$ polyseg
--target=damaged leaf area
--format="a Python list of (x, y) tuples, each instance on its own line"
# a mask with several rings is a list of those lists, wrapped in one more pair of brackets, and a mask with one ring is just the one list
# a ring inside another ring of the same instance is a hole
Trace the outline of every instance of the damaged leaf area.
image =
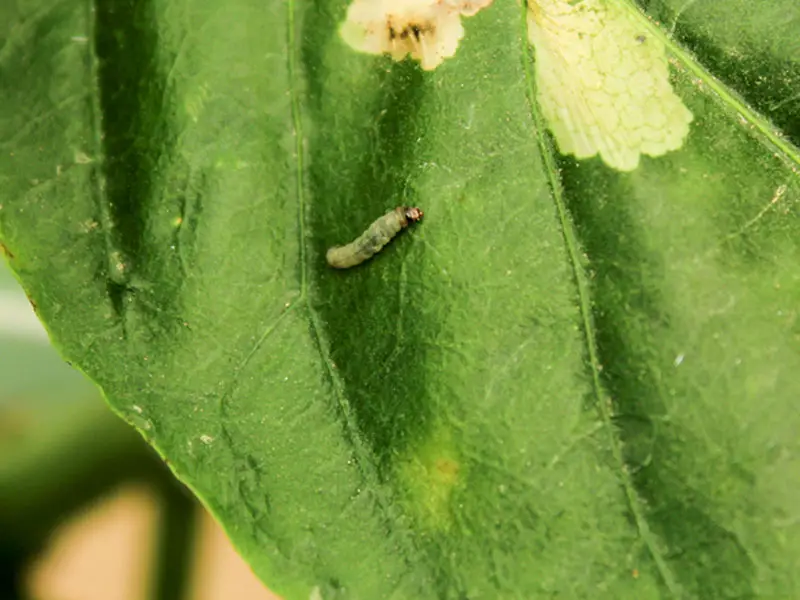
[(632, 16), (630, 8), (615, 0), (529, 0), (528, 5), (528, 37), (535, 50), (536, 96), (548, 126), (555, 137), (560, 151), (582, 160), (599, 154), (608, 167), (622, 171), (632, 171), (639, 165), (640, 155), (659, 156), (682, 147), (694, 116), (675, 92), (670, 82), (669, 66), (664, 43), (642, 26), (641, 17)]
[(370, 54), (388, 54), (397, 62), (408, 56), (419, 61), (423, 70), (433, 70), (447, 58), (453, 57), (464, 34), (461, 16), (471, 16), (490, 4), (493, 0), (481, 0), (457, 2), (450, 0), (355, 0), (348, 8), (347, 17), (340, 29), (341, 36), (353, 49)]
[[(633, 171), (639, 164), (641, 154), (657, 157), (680, 148), (686, 139), (693, 116), (672, 87), (664, 43), (647, 28), (629, 8), (611, 0), (530, 0), (527, 4), (528, 40), (535, 50), (536, 97), (548, 127), (555, 137), (561, 153), (584, 159), (599, 155), (607, 166), (620, 171)], [(445, 0), (357, 0), (349, 6), (346, 19), (340, 28), (341, 37), (352, 49), (371, 54), (388, 54), (397, 62), (409, 57), (418, 61), (423, 70), (432, 70), (455, 55), (465, 32), (460, 17), (473, 15), (490, 4), (491, 0), (457, 2)]]
[[(770, 0), (770, 11), (749, 0), (589, 0), (518, 2), (291, 0), (96, 1), (18, 0), (0, 5), (0, 251), (18, 276), (60, 353), (100, 386), (112, 409), (141, 433), (216, 518), (259, 578), (285, 600), (767, 600), (800, 598), (800, 377), (800, 136), (776, 131), (773, 123), (800, 124), (800, 61), (794, 52), (800, 7), (796, 0)], [(394, 206), (423, 208), (419, 211), (387, 216)]]

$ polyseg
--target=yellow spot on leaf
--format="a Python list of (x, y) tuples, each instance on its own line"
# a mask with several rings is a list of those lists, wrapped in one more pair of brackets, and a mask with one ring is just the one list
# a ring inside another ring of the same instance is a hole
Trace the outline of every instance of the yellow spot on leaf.
[(464, 470), (449, 430), (439, 426), (421, 445), (410, 450), (408, 454), (399, 461), (397, 467), (400, 481), (406, 492), (406, 506), (409, 513), (417, 518), (422, 525), (428, 528), (442, 530), (449, 528), (451, 521), (451, 501), (453, 493), (464, 481)]

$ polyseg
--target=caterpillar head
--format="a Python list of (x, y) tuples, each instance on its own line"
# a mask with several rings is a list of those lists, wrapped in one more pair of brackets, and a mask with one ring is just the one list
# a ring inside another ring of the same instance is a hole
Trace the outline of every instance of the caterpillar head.
[(418, 207), (403, 206), (401, 209), (404, 216), (408, 224), (416, 222), (422, 219), (424, 212)]

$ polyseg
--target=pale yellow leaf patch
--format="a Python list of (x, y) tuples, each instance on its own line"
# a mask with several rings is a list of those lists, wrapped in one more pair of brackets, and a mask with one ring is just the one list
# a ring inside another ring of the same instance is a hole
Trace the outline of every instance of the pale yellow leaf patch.
[(436, 424), (427, 436), (398, 458), (396, 465), (398, 481), (405, 492), (404, 502), (405, 508), (423, 528), (444, 531), (452, 526), (452, 506), (453, 496), (461, 490), (467, 480), (466, 466), (459, 453), (450, 428), (443, 424)]
[(458, 45), (464, 34), (460, 16), (471, 16), (490, 4), (492, 0), (356, 0), (349, 6), (346, 19), (340, 28), (340, 34), (344, 41), (355, 50), (371, 54), (389, 54), (396, 61), (402, 60), (408, 55), (419, 61), (424, 70), (433, 70), (446, 59), (455, 55)]
[(561, 152), (583, 160), (598, 154), (608, 166), (621, 171), (630, 171), (638, 167), (641, 154), (659, 156), (681, 147), (688, 133), (693, 116), (674, 91), (669, 80), (669, 68), (663, 43), (648, 32), (615, 0), (529, 0), (527, 21), (529, 42), (534, 46), (537, 98), (549, 128), (553, 133)]

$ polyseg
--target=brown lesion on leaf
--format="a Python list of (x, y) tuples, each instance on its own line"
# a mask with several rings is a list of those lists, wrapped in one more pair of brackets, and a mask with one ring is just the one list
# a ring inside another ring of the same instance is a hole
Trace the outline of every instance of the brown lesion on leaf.
[(10, 250), (6, 244), (0, 241), (0, 253), (9, 261), (14, 259), (15, 257), (14, 253)]
[(444, 482), (451, 486), (457, 482), (460, 469), (460, 463), (452, 458), (447, 457), (443, 457), (434, 461), (432, 466), (436, 473), (436, 479), (441, 482)]
[(404, 28), (397, 30), (390, 19), (387, 23), (387, 27), (390, 43), (396, 40), (405, 41), (412, 37), (416, 42), (420, 42), (423, 36), (435, 34), (435, 26), (429, 23), (418, 24), (414, 23), (407, 24)]
[(36, 302), (32, 299), (30, 295), (26, 294), (27, 299), (32, 308), (34, 312), (34, 313), (38, 315), (38, 306)]

